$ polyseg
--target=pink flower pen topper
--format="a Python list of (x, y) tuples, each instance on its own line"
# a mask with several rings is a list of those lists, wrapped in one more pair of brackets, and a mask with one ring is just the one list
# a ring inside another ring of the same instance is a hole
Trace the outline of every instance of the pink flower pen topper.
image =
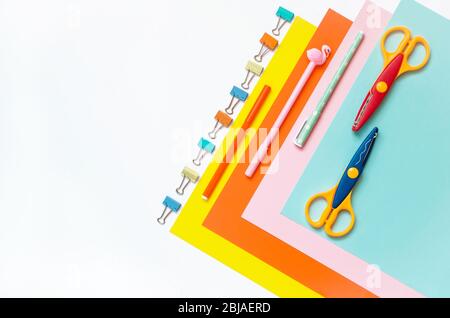
[(251, 178), (266, 155), (269, 147), (277, 135), (279, 130), (284, 122), (295, 102), (302, 91), (306, 83), (312, 74), (315, 68), (324, 64), (331, 53), (331, 48), (327, 45), (323, 45), (321, 50), (314, 48), (307, 51), (307, 57), (310, 62), (307, 67), (282, 110), (279, 116), (275, 122), (269, 133), (259, 148), (253, 159), (250, 163), (245, 173), (247, 177)]

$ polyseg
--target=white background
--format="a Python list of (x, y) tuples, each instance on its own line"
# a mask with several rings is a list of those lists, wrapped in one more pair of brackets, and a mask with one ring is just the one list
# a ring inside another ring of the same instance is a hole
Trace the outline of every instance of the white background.
[[(272, 294), (169, 233), (171, 223), (163, 227), (155, 222), (163, 208), (161, 202), (166, 194), (172, 195), (181, 178), (180, 171), (196, 152), (195, 143), (213, 126), (212, 116), (229, 102), (229, 89), (243, 80), (245, 62), (259, 50), (258, 40), (263, 32), (271, 30), (276, 22), (275, 12), (280, 4), (317, 25), (329, 7), (354, 20), (364, 0), (288, 0), (284, 1), (266, 0), (121, 0), (0, 0), (0, 289), (0, 296), (79, 297), (103, 296), (144, 297), (264, 297)], [(444, 0), (421, 0), (426, 5), (449, 18), (450, 3)], [(396, 0), (374, 1), (392, 12), (398, 4)]]

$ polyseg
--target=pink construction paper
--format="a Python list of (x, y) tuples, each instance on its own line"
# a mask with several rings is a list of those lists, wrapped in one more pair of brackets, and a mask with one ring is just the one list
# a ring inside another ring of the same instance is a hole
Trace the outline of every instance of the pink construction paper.
[[(311, 231), (281, 215), (282, 210), (291, 193), (330, 125), (372, 51), (378, 43), (383, 31), (391, 17), (390, 13), (370, 2), (366, 2), (328, 68), (295, 124), (289, 136), (277, 155), (278, 164), (272, 165), (243, 214), (243, 218), (294, 247), (380, 297), (422, 297), (424, 296), (383, 272), (376, 272), (377, 268), (335, 245)], [(335, 91), (319, 121), (303, 149), (298, 148), (293, 142), (302, 125), (315, 108), (352, 43), (359, 30), (364, 32), (364, 39), (345, 74)]]

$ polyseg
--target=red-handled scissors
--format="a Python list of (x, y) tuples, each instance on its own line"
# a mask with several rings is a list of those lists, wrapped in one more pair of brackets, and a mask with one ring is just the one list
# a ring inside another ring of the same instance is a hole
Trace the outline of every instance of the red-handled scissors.
[[(381, 48), (384, 59), (384, 68), (376, 81), (368, 93), (359, 110), (351, 130), (356, 131), (360, 130), (380, 105), (387, 94), (398, 77), (407, 72), (411, 72), (420, 70), (428, 63), (430, 56), (430, 48), (428, 43), (423, 37), (419, 36), (412, 38), (410, 30), (403, 26), (395, 26), (387, 31), (383, 36), (381, 43)], [(395, 32), (399, 32), (403, 33), (403, 38), (398, 47), (394, 52), (389, 52), (385, 46), (387, 38)], [(409, 64), (408, 59), (418, 45), (422, 45), (425, 50), (425, 56), (423, 60), (420, 64), (413, 66)]]

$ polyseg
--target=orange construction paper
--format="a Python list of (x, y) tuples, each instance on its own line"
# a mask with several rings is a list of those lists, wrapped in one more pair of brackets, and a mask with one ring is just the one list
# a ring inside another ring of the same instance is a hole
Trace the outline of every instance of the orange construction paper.
[[(246, 207), (264, 176), (260, 172), (262, 167), (269, 168), (263, 163), (251, 179), (246, 177), (244, 173), (249, 163), (240, 163), (236, 167), (203, 224), (207, 228), (289, 276), (326, 297), (375, 297), (375, 295), (308, 256), (271, 235), (241, 217)], [(307, 49), (314, 48), (320, 49), (325, 43), (331, 47), (332, 52), (336, 52), (351, 25), (351, 21), (329, 9), (309, 44)], [(316, 68), (296, 102), (279, 132), (279, 141), (280, 147), (286, 138), (333, 56), (332, 54), (323, 66)], [(269, 130), (272, 126), (304, 71), (309, 63), (305, 52), (300, 59), (260, 127)], [(257, 138), (255, 137), (251, 141), (244, 155), (248, 162), (248, 149), (256, 149)], [(277, 151), (277, 147), (271, 149), (272, 159)]]

